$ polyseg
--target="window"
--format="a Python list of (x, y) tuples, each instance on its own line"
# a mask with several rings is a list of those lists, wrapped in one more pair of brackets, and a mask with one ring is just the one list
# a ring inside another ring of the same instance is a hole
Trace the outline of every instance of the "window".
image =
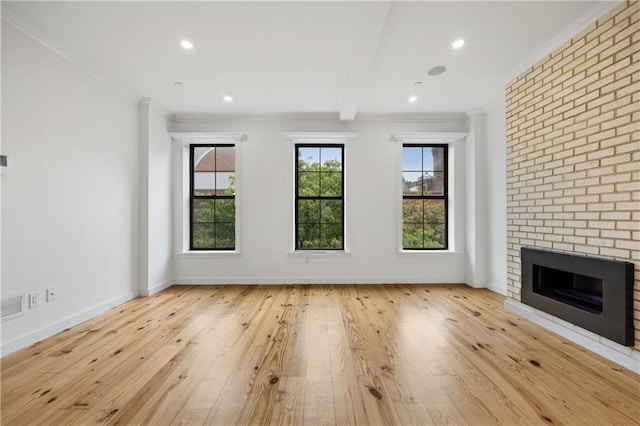
[(448, 146), (441, 144), (403, 144), (402, 151), (402, 246), (404, 250), (446, 250), (448, 246), (448, 189), (447, 158)]
[(235, 224), (236, 220), (235, 185), (235, 145), (200, 145), (192, 144), (190, 148), (190, 250), (235, 250), (236, 242), (236, 235)]
[(296, 155), (295, 188), (295, 250), (344, 250), (344, 170), (343, 166), (344, 152), (344, 145), (319, 145), (295, 144)]

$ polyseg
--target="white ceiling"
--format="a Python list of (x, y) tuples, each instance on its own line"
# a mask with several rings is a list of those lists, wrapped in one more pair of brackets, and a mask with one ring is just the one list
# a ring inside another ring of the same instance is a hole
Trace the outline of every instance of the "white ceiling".
[[(3, 18), (54, 45), (69, 58), (95, 75), (135, 97), (149, 97), (173, 113), (208, 113), (212, 114), (339, 113), (343, 120), (352, 119), (358, 113), (382, 114), (436, 112), (461, 112), (488, 104), (500, 96), (506, 80), (515, 76), (519, 66), (564, 31), (602, 7), (601, 1), (496, 1), (328, 2), (16, 2), (2, 1)], [(447, 72), (439, 77), (429, 77), (426, 70), (437, 65), (447, 66)], [(450, 48), (451, 42), (460, 36), (466, 39), (466, 46), (457, 52)], [(196, 45), (192, 51), (183, 51), (178, 42), (186, 37)], [(222, 99), (225, 94), (234, 95), (234, 101), (226, 104)], [(412, 104), (407, 101), (410, 94), (418, 95), (418, 101)], [(182, 81), (182, 88), (173, 84)]]

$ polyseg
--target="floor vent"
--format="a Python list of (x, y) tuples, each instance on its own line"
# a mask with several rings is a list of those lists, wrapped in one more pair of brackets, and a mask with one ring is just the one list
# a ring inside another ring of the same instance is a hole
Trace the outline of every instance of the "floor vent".
[(17, 295), (3, 299), (2, 299), (0, 308), (0, 312), (1, 320), (3, 321), (17, 317), (23, 315), (25, 310), (26, 293), (22, 293)]

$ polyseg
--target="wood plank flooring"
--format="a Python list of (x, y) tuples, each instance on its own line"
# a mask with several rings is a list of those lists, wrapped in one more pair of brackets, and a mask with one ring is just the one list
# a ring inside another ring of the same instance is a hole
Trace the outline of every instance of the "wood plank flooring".
[(3, 425), (67, 424), (230, 425), (258, 424), (293, 425), (410, 425), (457, 424), (640, 425), (640, 377), (502, 309), (503, 297), (489, 291), (462, 286), (404, 285), (303, 285), (297, 286), (174, 286), (152, 297), (133, 300), (82, 324), (2, 359), (1, 421)]

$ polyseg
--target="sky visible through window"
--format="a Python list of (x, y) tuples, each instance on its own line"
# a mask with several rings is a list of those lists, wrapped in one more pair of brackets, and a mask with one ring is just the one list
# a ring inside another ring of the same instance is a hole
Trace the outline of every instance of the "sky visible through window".
[(434, 170), (433, 165), (433, 155), (431, 149), (424, 149), (421, 147), (404, 147), (402, 151), (402, 158), (403, 170), (408, 171), (421, 171), (430, 172)]
[[(309, 164), (320, 163), (320, 147), (311, 147), (307, 148), (301, 147), (299, 150), (299, 159), (303, 160)], [(328, 161), (336, 161), (337, 163), (341, 163), (341, 148), (322, 147), (322, 164), (326, 163)]]

